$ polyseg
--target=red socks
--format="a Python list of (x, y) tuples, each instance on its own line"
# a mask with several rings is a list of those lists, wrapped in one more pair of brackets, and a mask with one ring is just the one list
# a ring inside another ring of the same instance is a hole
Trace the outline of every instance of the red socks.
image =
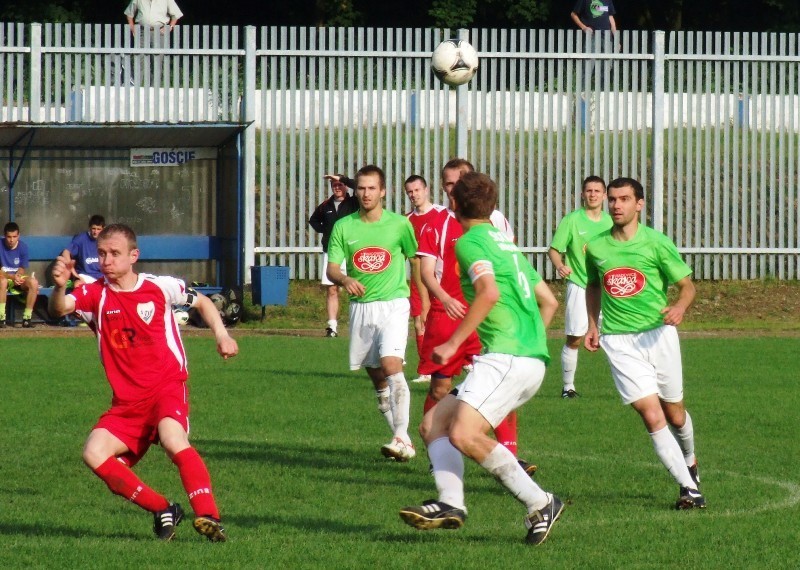
[(423, 415), (427, 413), (431, 409), (439, 402), (433, 398), (430, 393), (428, 393), (424, 402), (423, 409)]
[(512, 411), (494, 430), (497, 441), (513, 453), (516, 458), (517, 455), (517, 416), (516, 411)]
[(418, 356), (421, 356), (421, 349), (423, 341), (424, 335), (418, 334), (416, 336), (416, 343), (418, 354)]
[(212, 493), (210, 476), (202, 459), (194, 448), (190, 447), (174, 455), (172, 460), (179, 470), (180, 476), (193, 510), (196, 516), (210, 516), (216, 519), (220, 518), (218, 510)]
[(138, 506), (150, 512), (156, 512), (164, 510), (170, 505), (167, 499), (147, 486), (134, 474), (132, 470), (114, 457), (110, 457), (93, 472), (101, 478), (112, 492), (132, 502)]

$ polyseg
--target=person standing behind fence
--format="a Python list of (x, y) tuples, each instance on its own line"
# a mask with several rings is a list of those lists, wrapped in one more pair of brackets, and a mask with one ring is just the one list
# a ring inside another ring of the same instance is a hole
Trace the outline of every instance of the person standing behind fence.
[[(610, 32), (611, 36), (617, 33), (616, 11), (612, 0), (577, 0), (570, 15), (573, 21), (586, 35), (585, 41), (586, 51), (591, 52), (611, 51), (611, 37), (605, 33), (603, 37), (597, 38), (593, 32)], [(587, 89), (592, 88), (592, 79), (596, 61), (587, 59), (585, 66), (585, 74), (584, 81)], [(603, 89), (604, 78), (601, 78), (600, 85)]]
[[(139, 40), (139, 48), (164, 48), (167, 44), (166, 35), (174, 29), (179, 19), (184, 15), (174, 0), (131, 0), (124, 12), (133, 38)], [(153, 59), (154, 66), (153, 73), (154, 78), (160, 78), (163, 58), (163, 53)], [(146, 65), (149, 60), (143, 57), (139, 60)], [(141, 33), (137, 35), (137, 25), (142, 28)], [(148, 27), (148, 31), (143, 30)]]
[[(341, 175), (325, 175), (324, 179), (329, 180), (332, 194), (315, 209), (308, 221), (309, 225), (317, 232), (322, 234), (321, 241), (323, 256), (321, 267), (321, 285), (326, 291), (327, 326), (325, 332), (327, 337), (338, 337), (339, 287), (331, 282), (327, 277), (328, 251), (330, 236), (336, 221), (357, 211), (359, 207), (358, 200), (354, 195), (350, 195)], [(344, 274), (346, 270), (346, 261), (340, 266)]]

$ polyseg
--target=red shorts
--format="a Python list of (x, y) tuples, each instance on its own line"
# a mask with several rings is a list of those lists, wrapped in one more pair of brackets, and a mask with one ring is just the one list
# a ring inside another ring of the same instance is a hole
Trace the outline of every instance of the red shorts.
[(122, 455), (121, 459), (131, 467), (142, 458), (152, 444), (158, 442), (158, 423), (165, 418), (171, 418), (179, 422), (188, 434), (189, 418), (188, 389), (185, 382), (177, 380), (167, 384), (156, 394), (145, 400), (131, 404), (114, 405), (100, 417), (93, 429), (106, 429), (128, 447), (129, 452)]
[(412, 318), (422, 315), (422, 301), (418, 290), (413, 280), (410, 284), (410, 295), (409, 299), (410, 305), (410, 315)]
[(461, 321), (452, 319), (448, 316), (444, 310), (436, 309), (430, 309), (425, 325), (425, 333), (420, 353), (420, 362), (417, 370), (419, 374), (440, 374), (445, 377), (453, 377), (460, 373), (464, 365), (472, 362), (472, 356), (480, 354), (482, 346), (477, 334), (473, 332), (459, 348), (447, 364), (442, 365), (435, 363), (431, 359), (434, 348), (448, 341)]

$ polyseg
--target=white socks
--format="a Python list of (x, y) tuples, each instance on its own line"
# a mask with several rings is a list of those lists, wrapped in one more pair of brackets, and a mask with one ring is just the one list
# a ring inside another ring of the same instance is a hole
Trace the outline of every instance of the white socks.
[(579, 350), (577, 349), (573, 349), (566, 345), (564, 345), (561, 352), (562, 380), (563, 378), (563, 390), (575, 390), (574, 382), (575, 374), (577, 366)]
[(410, 392), (403, 371), (386, 377), (390, 391), (390, 398), (391, 412), (393, 419), (393, 430), (394, 436), (399, 438), (408, 443), (411, 442), (408, 432), (410, 409)]
[(394, 433), (394, 423), (390, 400), (390, 390), (388, 387), (380, 390), (376, 390), (377, 402), (379, 412), (382, 414), (387, 422), (391, 432)]
[(684, 424), (681, 428), (671, 428), (682, 450), (685, 462), (689, 466), (694, 465), (696, 458), (694, 450), (694, 442), (693, 423), (691, 417), (687, 411), (685, 415), (686, 420)]
[(338, 334), (338, 322), (336, 319), (332, 319), (327, 321), (327, 325), (333, 332), (337, 332)]
[(697, 488), (692, 479), (683, 457), (680, 446), (668, 427), (666, 426), (656, 432), (650, 433), (656, 453), (661, 461), (681, 487)]
[(444, 436), (436, 439), (428, 445), (428, 455), (431, 461), (434, 478), (438, 492), (438, 500), (454, 507), (466, 510), (464, 503), (464, 489), (463, 485), (464, 463), (462, 454), (452, 445), (448, 437)]
[(516, 457), (503, 445), (497, 444), (480, 465), (488, 471), (502, 484), (508, 489), (515, 498), (526, 506), (529, 513), (544, 508), (548, 503), (550, 499), (547, 493), (542, 490), (525, 472), (519, 464)]

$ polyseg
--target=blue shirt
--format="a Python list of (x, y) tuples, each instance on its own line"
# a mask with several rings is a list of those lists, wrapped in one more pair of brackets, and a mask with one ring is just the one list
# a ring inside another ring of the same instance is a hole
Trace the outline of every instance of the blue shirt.
[(29, 265), (29, 255), (27, 246), (22, 240), (18, 241), (16, 248), (12, 250), (8, 248), (7, 244), (5, 239), (0, 239), (0, 263), (3, 272), (10, 273), (15, 273), (21, 267), (26, 269)]
[(80, 274), (84, 274), (97, 279), (103, 278), (99, 266), (99, 259), (96, 239), (93, 239), (88, 232), (83, 232), (74, 236), (70, 244), (69, 249), (70, 254), (76, 261), (76, 271)]

